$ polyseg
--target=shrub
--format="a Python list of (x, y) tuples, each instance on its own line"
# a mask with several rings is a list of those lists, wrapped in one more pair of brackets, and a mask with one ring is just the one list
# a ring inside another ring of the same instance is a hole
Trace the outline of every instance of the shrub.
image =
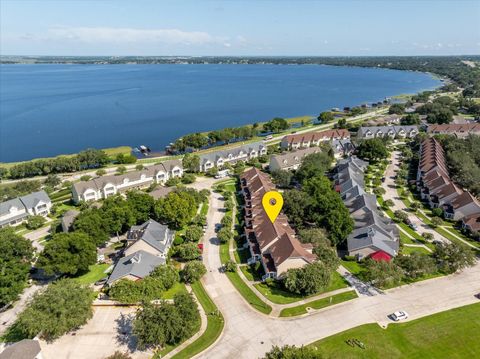
[(197, 225), (192, 226), (188, 227), (185, 233), (185, 239), (191, 242), (198, 242), (203, 236), (203, 228)]
[(182, 275), (184, 282), (189, 283), (193, 283), (201, 279), (206, 272), (206, 269), (204, 265), (201, 261), (189, 261), (184, 267), (182, 273)]
[(195, 182), (196, 178), (194, 174), (192, 173), (185, 173), (181, 179), (181, 182), (184, 184), (190, 184)]
[(26, 225), (27, 229), (32, 230), (33, 230), (37, 229), (41, 227), (45, 224), (46, 220), (43, 216), (36, 215), (34, 216), (30, 216), (28, 217)]
[(81, 181), (89, 181), (92, 177), (89, 175), (82, 175), (80, 178)]

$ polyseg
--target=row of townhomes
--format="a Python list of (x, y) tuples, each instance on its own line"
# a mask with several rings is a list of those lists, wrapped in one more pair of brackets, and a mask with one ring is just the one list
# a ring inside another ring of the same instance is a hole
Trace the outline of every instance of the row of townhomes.
[(52, 204), (49, 197), (45, 191), (41, 190), (24, 196), (13, 199), (0, 203), (0, 227), (13, 226), (18, 225), (27, 220), (29, 216), (38, 215), (46, 217), (50, 212)]
[(310, 147), (306, 148), (271, 156), (269, 166), (270, 171), (279, 170), (295, 170), (299, 168), (305, 156), (315, 153), (321, 152), (321, 149), (318, 147)]
[(94, 201), (114, 195), (128, 190), (145, 188), (154, 183), (164, 184), (169, 178), (180, 177), (184, 174), (181, 160), (169, 160), (146, 168), (142, 170), (129, 172), (121, 175), (112, 175), (100, 177), (87, 181), (81, 181), (73, 184), (72, 191), (74, 202), (87, 201)]
[(413, 138), (419, 133), (418, 126), (411, 125), (409, 126), (382, 126), (362, 127), (358, 130), (357, 135), (357, 139), (362, 139), (381, 138), (388, 137), (393, 139), (396, 138)]
[(466, 123), (462, 124), (441, 124), (429, 125), (427, 130), (428, 134), (433, 135), (441, 134), (448, 135), (453, 135), (459, 138), (465, 138), (471, 135), (480, 135), (480, 123)]
[(280, 145), (282, 149), (286, 149), (290, 150), (294, 149), (305, 148), (313, 146), (317, 146), (321, 143), (330, 142), (336, 140), (350, 140), (350, 134), (348, 130), (344, 129), (334, 129), (318, 132), (309, 132), (300, 134), (296, 134), (288, 135), (282, 138)]
[(480, 232), (480, 202), (470, 193), (458, 187), (450, 178), (446, 162), (444, 151), (439, 141), (434, 138), (428, 138), (421, 143), (420, 156), (420, 160), (417, 175), (417, 184), (421, 194), (421, 198), (427, 201), (432, 208), (441, 208), (444, 212), (445, 218), (463, 222), (463, 226), (473, 232)]
[(367, 167), (368, 163), (354, 156), (352, 156), (347, 159), (340, 160), (337, 165), (334, 177), (336, 191), (339, 192), (354, 221), (354, 229), (347, 239), (348, 252), (350, 256), (355, 256), (359, 259), (370, 257), (373, 259), (380, 259), (389, 260), (398, 254), (399, 246), (399, 233), (397, 228), (391, 220), (381, 215), (378, 209), (375, 195), (366, 193), (364, 189), (364, 171)]
[(262, 279), (273, 278), (280, 278), (285, 274), (288, 269), (301, 267), (316, 260), (316, 256), (312, 252), (313, 248), (311, 244), (303, 244), (296, 238), (294, 230), (290, 226), (286, 217), (282, 212), (272, 224), (262, 207), (262, 200), (264, 193), (276, 189), (269, 176), (256, 168), (253, 168), (243, 173), (240, 177), (241, 185), (245, 201), (245, 232), (251, 255), (249, 261), (249, 265), (259, 261), (262, 263), (265, 273)]
[(254, 143), (237, 146), (222, 150), (214, 151), (199, 155), (200, 161), (200, 172), (204, 172), (214, 167), (221, 168), (227, 163), (233, 164), (239, 161), (247, 161), (267, 154), (267, 147), (263, 142), (259, 141)]
[(110, 285), (121, 279), (139, 280), (150, 274), (156, 267), (166, 264), (167, 256), (175, 235), (175, 231), (169, 229), (168, 227), (150, 219), (142, 225), (132, 226), (127, 235), (128, 246), (124, 251), (124, 255), (116, 264), (106, 283)]

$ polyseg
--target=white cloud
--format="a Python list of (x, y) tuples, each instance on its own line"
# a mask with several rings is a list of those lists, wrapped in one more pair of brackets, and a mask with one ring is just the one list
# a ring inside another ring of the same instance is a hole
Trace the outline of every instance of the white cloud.
[(146, 29), (124, 28), (96, 27), (62, 27), (49, 28), (46, 35), (39, 37), (43, 40), (69, 40), (87, 43), (153, 43), (170, 44), (193, 45), (220, 44), (225, 44), (228, 38), (214, 36), (206, 32), (196, 31), (185, 31), (177, 29)]

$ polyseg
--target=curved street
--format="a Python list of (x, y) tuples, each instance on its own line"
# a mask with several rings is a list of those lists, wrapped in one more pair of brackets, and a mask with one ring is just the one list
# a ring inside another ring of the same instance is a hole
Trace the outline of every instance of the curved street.
[(383, 326), (389, 323), (387, 315), (398, 310), (406, 310), (410, 315), (410, 320), (476, 302), (474, 295), (480, 291), (480, 264), (470, 268), (459, 274), (424, 281), (386, 291), (384, 295), (365, 296), (327, 308), (303, 317), (293, 318), (274, 318), (258, 312), (251, 307), (236, 290), (229, 280), (220, 270), (219, 244), (214, 231), (215, 223), (219, 223), (223, 215), (221, 195), (212, 192), (208, 216), (209, 222), (204, 239), (205, 252), (204, 261), (208, 271), (202, 281), (207, 291), (225, 317), (225, 328), (217, 342), (197, 357), (202, 358), (260, 358), (275, 345), (281, 346), (286, 344), (303, 345), (362, 324), (376, 322)]

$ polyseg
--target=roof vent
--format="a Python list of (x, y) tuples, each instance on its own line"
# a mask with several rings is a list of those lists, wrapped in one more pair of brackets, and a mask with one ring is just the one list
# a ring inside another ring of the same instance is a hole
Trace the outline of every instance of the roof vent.
[(131, 259), (131, 263), (140, 263), (141, 259), (141, 253), (136, 253)]

